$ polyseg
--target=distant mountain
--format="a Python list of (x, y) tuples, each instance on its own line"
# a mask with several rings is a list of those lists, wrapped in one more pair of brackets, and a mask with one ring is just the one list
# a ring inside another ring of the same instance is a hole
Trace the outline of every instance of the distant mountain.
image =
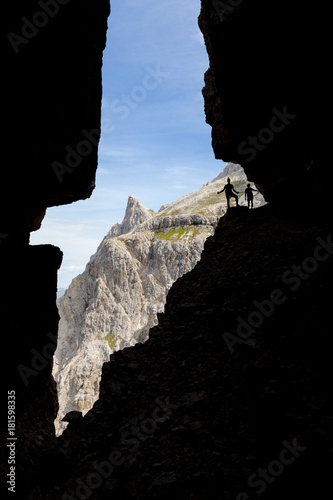
[[(237, 191), (244, 192), (247, 180), (240, 166), (231, 164), (215, 179), (207, 183), (199, 190), (184, 196), (171, 204), (162, 206), (158, 213), (146, 208), (136, 199), (129, 196), (123, 223), (114, 225), (99, 246), (87, 265), (85, 271), (74, 279), (64, 295), (57, 301), (60, 316), (58, 348), (55, 355), (54, 376), (57, 382), (60, 407), (57, 424), (58, 433), (62, 430), (65, 424), (59, 422), (65, 413), (74, 410), (85, 412), (89, 410), (98, 397), (101, 368), (112, 352), (147, 340), (150, 328), (157, 324), (157, 314), (163, 312), (168, 290), (179, 277), (193, 269), (200, 259), (206, 238), (213, 234), (219, 219), (226, 211), (226, 202), (224, 194), (218, 195), (226, 181), (228, 175), (232, 176), (232, 181)], [(264, 200), (258, 196), (255, 202), (257, 206)]]

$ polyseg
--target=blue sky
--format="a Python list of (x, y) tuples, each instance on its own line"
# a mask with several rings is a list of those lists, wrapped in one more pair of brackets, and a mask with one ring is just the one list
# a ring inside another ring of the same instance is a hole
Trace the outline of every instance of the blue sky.
[(211, 145), (211, 128), (205, 122), (203, 98), (201, 92), (204, 73), (208, 67), (208, 56), (196, 21), (200, 11), (200, 0), (169, 0), (165, 3), (154, 0), (111, 0), (112, 11), (108, 23), (109, 27), (103, 61), (102, 134), (99, 150), (99, 163), (96, 179), (96, 187), (90, 199), (63, 206), (48, 209), (41, 229), (31, 235), (31, 244), (42, 244), (49, 243), (60, 247), (65, 254), (59, 274), (59, 287), (66, 288), (74, 277), (83, 271), (90, 257), (112, 225), (122, 221), (129, 195), (134, 196), (146, 206), (157, 211), (162, 204), (169, 203), (190, 192), (197, 190), (207, 181), (215, 177), (225, 167), (221, 161), (215, 160)]

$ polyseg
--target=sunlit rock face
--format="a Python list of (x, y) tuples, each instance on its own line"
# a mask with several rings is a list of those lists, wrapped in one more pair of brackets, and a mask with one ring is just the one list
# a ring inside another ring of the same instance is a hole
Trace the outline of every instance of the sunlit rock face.
[[(58, 450), (53, 425), (58, 403), (52, 371), (52, 355), (57, 343), (56, 274), (61, 262), (61, 251), (49, 246), (29, 247), (29, 232), (39, 228), (46, 208), (86, 198), (93, 191), (100, 125), (101, 69), (109, 5), (107, 0), (36, 1), (18, 0), (6, 3), (4, 66), (3, 141), (6, 160), (1, 169), (0, 219), (2, 362), (7, 390), (16, 394), (17, 486), (18, 498), (57, 498), (59, 485), (74, 497), (77, 479), (89, 477), (92, 463), (106, 462), (123, 432), (156, 414), (156, 400), (167, 406), (170, 395), (173, 415), (167, 432), (162, 424), (133, 451), (127, 447), (124, 469), (114, 469), (104, 492), (96, 491), (95, 497), (116, 489), (117, 497), (147, 495), (157, 498), (181, 494), (216, 498), (223, 492), (235, 498), (241, 490), (244, 473), (270, 462), (284, 439), (309, 447), (306, 468), (300, 468), (291, 490), (287, 473), (271, 498), (325, 497), (331, 464), (332, 434), (332, 384), (330, 350), (325, 348), (330, 334), (332, 263), (328, 261), (303, 294), (307, 281), (302, 284), (299, 295), (273, 317), (274, 325), (257, 338), (258, 354), (243, 350), (233, 361), (220, 336), (239, 314), (247, 316), (252, 309), (254, 296), (263, 300), (285, 272), (313, 255), (314, 241), (319, 234), (326, 242), (332, 232), (331, 223), (320, 227), (310, 210), (302, 220), (290, 220), (271, 210), (247, 212), (231, 213), (211, 242), (203, 268), (184, 279), (185, 287), (178, 283), (163, 325), (156, 327), (154, 341), (117, 351), (111, 364), (105, 364), (100, 403), (83, 421), (82, 429), (71, 427)], [(241, 163), (250, 179), (256, 182), (268, 200), (277, 201), (283, 191), (283, 201), (310, 192), (322, 205), (331, 185), (331, 156), (332, 78), (330, 65), (331, 19), (329, 3), (307, 6), (303, 1), (247, 0), (219, 2), (203, 0), (200, 21), (210, 60), (204, 93), (207, 119), (213, 128), (213, 144), (216, 157)], [(7, 449), (1, 448), (1, 484), (7, 492)], [(236, 253), (225, 238), (225, 234), (239, 241)], [(252, 259), (250, 271), (254, 290), (249, 290), (246, 272)], [(8, 437), (7, 421), (1, 422), (1, 436)], [(232, 4), (227, 12), (219, 12), (215, 6)], [(228, 265), (239, 274), (229, 281)], [(47, 12), (41, 5), (55, 5), (55, 10)], [(236, 302), (230, 304), (231, 292)]]
[(58, 387), (60, 410), (56, 426), (59, 433), (65, 425), (60, 422), (62, 416), (71, 410), (88, 411), (98, 397), (102, 365), (108, 360), (111, 353), (117, 350), (132, 346), (147, 339), (149, 330), (157, 323), (157, 314), (163, 311), (167, 292), (173, 283), (181, 276), (192, 269), (200, 258), (205, 240), (213, 232), (218, 220), (217, 216), (208, 217), (191, 215), (163, 217), (163, 213), (159, 216), (148, 210), (133, 197), (129, 197), (126, 213), (122, 224), (113, 226), (87, 265), (85, 271), (74, 279), (63, 297), (58, 300), (58, 306), (61, 319), (59, 323), (59, 343), (55, 358), (54, 374)]
[[(61, 432), (66, 425), (60, 421), (67, 412), (75, 410), (86, 413), (98, 397), (102, 365), (108, 360), (111, 353), (147, 340), (150, 328), (157, 324), (157, 315), (163, 312), (168, 290), (178, 278), (193, 269), (200, 259), (206, 238), (213, 234), (220, 216), (226, 212), (226, 196), (216, 194), (225, 184), (230, 174), (236, 188), (243, 194), (247, 182), (245, 174), (239, 165), (229, 164), (217, 178), (207, 183), (200, 189), (183, 197), (168, 205), (162, 206), (158, 213), (148, 209), (130, 195), (122, 224), (114, 224), (87, 265), (85, 271), (74, 279), (63, 297), (57, 301), (60, 316), (58, 349), (55, 356), (54, 375), (57, 382), (60, 410), (56, 423), (57, 433)], [(264, 198), (258, 193), (255, 199), (255, 206), (262, 204)], [(244, 196), (240, 196), (240, 203), (245, 204)]]
[(278, 201), (283, 191), (286, 201), (308, 195), (314, 188), (325, 197), (328, 193), (327, 180), (332, 174), (330, 138), (333, 106), (331, 97), (332, 75), (328, 61), (330, 57), (330, 18), (329, 3), (315, 9), (305, 8), (302, 1), (288, 2), (257, 0), (240, 0), (236, 2), (203, 0), (199, 23), (206, 42), (210, 65), (205, 77), (204, 99), (207, 122), (212, 126), (212, 143), (216, 157), (228, 161), (234, 161), (242, 165), (250, 180), (254, 181), (269, 201)]

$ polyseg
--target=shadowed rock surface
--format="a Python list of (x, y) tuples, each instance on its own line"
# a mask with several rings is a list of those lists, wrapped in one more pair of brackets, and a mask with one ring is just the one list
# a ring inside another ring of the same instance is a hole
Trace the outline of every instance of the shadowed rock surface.
[[(213, 129), (213, 145), (216, 157), (239, 163), (272, 204), (251, 212), (233, 209), (223, 218), (214, 238), (209, 240), (201, 263), (172, 287), (166, 311), (148, 342), (116, 353), (104, 366), (100, 399), (89, 413), (57, 441), (54, 437), (53, 421), (58, 406), (51, 370), (59, 316), (56, 307), (56, 274), (61, 262), (61, 251), (49, 246), (29, 247), (29, 232), (38, 228), (47, 207), (86, 198), (93, 191), (100, 123), (101, 67), (109, 5), (107, 1), (75, 0), (59, 5), (59, 12), (14, 51), (7, 34), (23, 34), (22, 18), (34, 19), (36, 2), (18, 0), (7, 4), (4, 31), (7, 43), (4, 56), (6, 81), (3, 117), (7, 163), (1, 171), (2, 188), (0, 230), (1, 275), (2, 377), (9, 391), (16, 390), (17, 480), (18, 497), (32, 499), (59, 499), (66, 492), (77, 498), (166, 499), (175, 496), (192, 500), (235, 499), (241, 490), (249, 494), (241, 497), (275, 500), (326, 496), (332, 466), (332, 367), (329, 343), (331, 332), (332, 262), (331, 184), (332, 74), (330, 66), (331, 20), (329, 3), (307, 8), (302, 1), (242, 0), (222, 18), (212, 0), (203, 0), (200, 21), (210, 61), (204, 93), (206, 116)], [(236, 335), (238, 318), (253, 318), (254, 301), (271, 300), (272, 291), (276, 301), (283, 294), (286, 300), (242, 343), (231, 353), (225, 343), (224, 332)], [(286, 442), (298, 458), (277, 475), (273, 466)], [(248, 480), (260, 467), (275, 471), (274, 481), (249, 486)], [(7, 450), (2, 446), (1, 487), (6, 490)], [(59, 179), (52, 165), (55, 160), (66, 167)], [(1, 423), (1, 438), (8, 437), (7, 424)], [(277, 205), (296, 199), (285, 212)], [(25, 379), (17, 369), (26, 366)], [(84, 145), (86, 129), (90, 138)]]
[[(79, 492), (88, 491), (91, 498), (166, 499), (173, 495), (188, 499), (235, 499), (242, 490), (254, 499), (261, 485), (248, 486), (247, 481), (251, 474), (277, 460), (286, 443), (299, 455), (279, 476), (267, 475), (275, 481), (260, 496), (269, 499), (290, 499), (307, 494), (315, 498), (323, 497), (330, 481), (328, 472), (332, 466), (333, 414), (331, 353), (327, 348), (330, 335), (330, 307), (333, 271), (332, 222), (323, 211), (320, 225), (310, 211), (300, 210), (292, 215), (265, 206), (252, 211), (242, 208), (233, 208), (222, 218), (214, 236), (207, 240), (201, 260), (194, 269), (176, 282), (168, 294), (165, 314), (159, 315), (159, 325), (152, 329), (147, 342), (114, 353), (103, 368), (99, 400), (83, 419), (80, 427), (66, 430), (54, 445), (70, 472), (60, 485), (55, 470), (47, 476), (48, 484), (55, 484), (54, 494), (78, 496)], [(297, 265), (305, 279), (299, 278)], [(54, 498), (50, 492), (43, 498)], [(288, 451), (288, 461), (294, 456)]]
[[(218, 215), (226, 212), (226, 197), (216, 194), (226, 184), (228, 175), (232, 175), (234, 185), (242, 194), (248, 181), (241, 166), (228, 165), (218, 177), (193, 193), (188, 194), (173, 202), (156, 214), (130, 196), (122, 223), (113, 226), (89, 261), (84, 272), (73, 279), (66, 293), (57, 303), (60, 317), (57, 348), (54, 360), (53, 374), (57, 384), (59, 409), (56, 425), (57, 435), (65, 427), (61, 420), (63, 415), (72, 410), (87, 412), (98, 398), (102, 366), (109, 358), (111, 353), (147, 340), (150, 328), (157, 324), (157, 314), (163, 312), (167, 294), (171, 286), (178, 278), (192, 269), (200, 259), (205, 240), (213, 234), (219, 219)], [(259, 206), (264, 201), (260, 193), (256, 193), (255, 205)]]
[[(16, 494), (18, 498), (26, 498), (28, 493), (41, 478), (36, 467), (46, 440), (54, 435), (54, 421), (58, 407), (56, 389), (52, 374), (52, 356), (56, 348), (59, 316), (56, 306), (57, 272), (62, 260), (62, 251), (49, 245), (29, 246), (29, 233), (39, 228), (47, 207), (87, 198), (92, 193), (97, 165), (97, 148), (100, 132), (102, 55), (105, 44), (109, 1), (74, 0), (58, 2), (38, 2), (30, 0), (15, 0), (4, 4), (3, 31), (5, 45), (3, 54), (4, 72), (4, 95), (2, 112), (5, 161), (1, 168), (0, 228), (1, 286), (0, 304), (1, 332), (4, 343), (1, 353), (2, 378), (5, 382), (2, 405), (6, 405), (6, 391), (16, 391)], [(1, 453), (1, 489), (8, 494), (6, 481), (8, 449), (4, 446)], [(1, 439), (8, 438), (7, 421), (1, 421)], [(48, 4), (48, 14), (40, 5)]]
[[(216, 158), (241, 164), (251, 181), (255, 182), (269, 201), (278, 201), (284, 189), (290, 204), (295, 197), (302, 199), (312, 192), (314, 183), (319, 196), (331, 196), (325, 179), (332, 178), (331, 139), (333, 106), (331, 97), (332, 73), (327, 62), (330, 53), (331, 39), (329, 4), (322, 4), (314, 9), (305, 7), (301, 0), (286, 2), (259, 0), (241, 0), (237, 2), (221, 2), (214, 0), (202, 0), (199, 24), (205, 39), (210, 65), (205, 77), (204, 99), (207, 122), (212, 126), (212, 143)], [(309, 171), (311, 158), (316, 166)], [(300, 189), (295, 194), (295, 185)]]

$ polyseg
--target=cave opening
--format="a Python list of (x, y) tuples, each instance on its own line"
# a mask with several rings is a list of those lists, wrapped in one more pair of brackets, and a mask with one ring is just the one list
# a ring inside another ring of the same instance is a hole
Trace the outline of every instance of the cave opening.
[[(133, 41), (113, 46), (121, 65), (109, 71), (116, 92), (109, 97), (105, 87), (97, 187), (91, 197), (97, 165), (97, 135), (102, 97), (101, 73), (109, 0), (18, 0), (7, 5), (6, 32), (9, 83), (5, 109), (6, 148), (10, 153), (10, 166), (2, 169), (2, 184), (9, 196), (1, 198), (2, 297), (0, 303), (5, 345), (4, 379), (8, 389), (8, 424), (4, 421), (1, 433), (11, 444), (2, 448), (4, 469), (20, 498), (93, 497), (166, 498), (175, 495), (218, 498), (222, 490), (230, 497), (248, 497), (251, 478), (266, 464), (271, 475), (281, 475), (269, 489), (270, 498), (293, 498), (312, 491), (313, 497), (324, 497), (332, 464), (332, 371), (328, 348), (333, 253), (330, 198), (330, 169), (321, 169), (330, 160), (331, 72), (327, 61), (330, 44), (329, 5), (305, 10), (302, 2), (229, 1), (233, 14), (219, 27), (214, 5), (228, 5), (214, 0), (201, 0), (205, 12), (201, 19), (211, 66), (205, 78), (205, 113), (212, 127), (215, 156), (239, 162), (237, 147), (253, 134), (261, 140), (254, 161), (244, 166), (259, 190), (268, 190), (272, 204), (249, 212), (246, 207), (234, 208), (223, 218), (192, 273), (184, 274), (169, 294), (165, 313), (151, 333), (150, 342), (119, 351), (104, 365), (100, 397), (94, 409), (83, 419), (76, 415), (65, 435), (55, 440), (54, 421), (58, 405), (56, 385), (52, 376), (52, 357), (58, 331), (58, 311), (62, 308), (71, 325), (64, 337), (68, 378), (62, 369), (65, 392), (79, 405), (91, 395), (96, 385), (90, 376), (101, 347), (113, 349), (121, 336), (108, 318), (118, 319), (123, 336), (124, 314), (143, 282), (149, 293), (166, 277), (165, 261), (175, 257), (168, 251), (186, 238), (189, 242), (206, 216), (196, 212), (191, 234), (184, 223), (163, 224), (179, 217), (179, 196), (217, 174), (210, 146), (210, 128), (203, 123), (202, 72), (208, 67), (190, 58), (189, 45), (204, 51), (201, 38), (183, 25), (198, 14), (190, 2), (168, 2), (167, 6), (146, 1), (147, 11), (142, 23), (142, 5), (129, 0), (118, 6), (127, 9), (122, 18), (115, 2), (109, 34), (128, 36), (129, 29)], [(301, 453), (296, 465), (282, 475), (281, 464), (273, 467), (283, 449)], [(71, 286), (56, 305), (57, 278), (62, 256), (57, 244), (65, 253), (58, 283)], [(314, 158), (310, 184), (303, 183), (305, 163)], [(271, 114), (292, 118), (282, 132)], [(150, 312), (157, 312), (161, 294), (154, 295)], [(130, 231), (133, 215), (143, 231)], [(144, 262), (157, 264), (140, 274), (138, 271)], [(74, 371), (68, 365), (69, 358), (80, 360)], [(112, 224), (121, 220), (126, 202), (126, 224)], [(142, 342), (141, 322), (134, 340)], [(278, 189), (271, 189), (274, 179), (281, 178)], [(118, 288), (111, 298), (110, 282)], [(182, 271), (182, 261), (170, 266)], [(161, 410), (172, 417), (165, 423)], [(295, 204), (286, 204), (286, 198), (295, 198)], [(146, 58), (138, 60), (139, 47)], [(204, 184), (207, 193), (214, 183)]]
[[(219, 174), (224, 164), (215, 160), (211, 147), (211, 129), (205, 122), (203, 97), (201, 92), (209, 62), (202, 35), (198, 26), (200, 2), (173, 2), (157, 6), (148, 1), (138, 5), (131, 1), (117, 1), (112, 2), (108, 26), (107, 41), (103, 56), (101, 135), (98, 151), (98, 165), (95, 188), (89, 199), (49, 209), (40, 230), (31, 236), (32, 244), (51, 243), (60, 247), (64, 254), (62, 266), (59, 271), (58, 300), (66, 301), (64, 307), (58, 305), (60, 315), (59, 332), (68, 339), (56, 353), (53, 372), (58, 384), (60, 411), (58, 420), (71, 410), (88, 411), (96, 398), (102, 363), (98, 362), (98, 374), (95, 373), (94, 360), (101, 356), (104, 362), (115, 342), (112, 324), (99, 325), (93, 338), (81, 318), (89, 315), (91, 309), (96, 307), (96, 290), (78, 291), (77, 287), (82, 285), (80, 278), (89, 269), (89, 261), (112, 226), (122, 220), (129, 195), (157, 213), (162, 205), (166, 205), (199, 188)], [(103, 341), (108, 345), (101, 355), (96, 346)], [(84, 141), (94, 140), (89, 130), (85, 129)], [(75, 300), (83, 307), (75, 309)], [(92, 349), (87, 345), (96, 343)], [(64, 172), (64, 178), (71, 173)]]

